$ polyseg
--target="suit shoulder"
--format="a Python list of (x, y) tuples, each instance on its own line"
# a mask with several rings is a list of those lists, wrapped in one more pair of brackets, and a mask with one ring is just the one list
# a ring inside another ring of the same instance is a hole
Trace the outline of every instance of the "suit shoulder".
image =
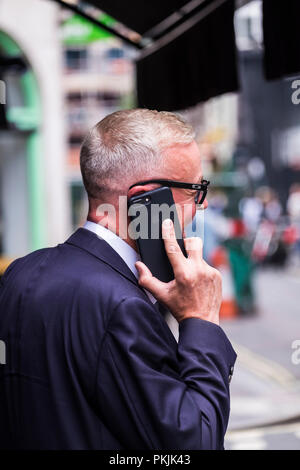
[(137, 281), (128, 268), (128, 276), (123, 275), (112, 263), (110, 264), (95, 256), (87, 251), (68, 244), (64, 244), (60, 246), (60, 255), (57, 259), (55, 265), (55, 269), (63, 270), (68, 273), (68, 278), (76, 285), (80, 284), (81, 288), (86, 289), (92, 294), (109, 297), (112, 293), (118, 299), (123, 296), (142, 296), (146, 295), (142, 288), (139, 286)]
[(26, 266), (29, 268), (34, 266), (40, 261), (47, 256), (49, 252), (52, 248), (43, 248), (34, 251), (22, 257), (17, 258), (11, 262), (5, 271), (1, 279), (2, 284), (9, 278), (14, 275), (21, 270)]

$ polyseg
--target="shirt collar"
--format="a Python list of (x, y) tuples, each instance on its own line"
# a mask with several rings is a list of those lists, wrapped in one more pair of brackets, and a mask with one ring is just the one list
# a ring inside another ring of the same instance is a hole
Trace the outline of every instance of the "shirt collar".
[[(83, 228), (91, 231), (104, 240), (115, 250), (124, 261), (137, 279), (138, 277), (138, 273), (136, 268), (135, 263), (141, 259), (139, 254), (126, 242), (121, 238), (110, 230), (97, 223), (89, 221), (86, 221)], [(156, 301), (152, 294), (145, 289), (145, 291), (152, 303), (155, 303)]]

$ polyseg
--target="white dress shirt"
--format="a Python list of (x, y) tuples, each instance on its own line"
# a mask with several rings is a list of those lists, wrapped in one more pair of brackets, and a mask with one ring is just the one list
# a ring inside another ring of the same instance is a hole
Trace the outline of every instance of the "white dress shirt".
[[(136, 268), (135, 263), (141, 259), (139, 254), (125, 241), (117, 235), (110, 230), (105, 228), (100, 224), (95, 223), (90, 221), (86, 221), (83, 228), (91, 231), (104, 240), (116, 251), (136, 277), (138, 279), (138, 273)], [(165, 319), (175, 338), (178, 342), (178, 323), (171, 313), (168, 312), (165, 317)], [(148, 291), (144, 289), (149, 298), (153, 304), (157, 301), (153, 295)]]

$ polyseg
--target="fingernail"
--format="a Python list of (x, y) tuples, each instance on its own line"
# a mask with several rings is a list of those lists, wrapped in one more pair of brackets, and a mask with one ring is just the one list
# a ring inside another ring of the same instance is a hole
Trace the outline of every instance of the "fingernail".
[(163, 222), (163, 226), (166, 228), (171, 228), (173, 223), (172, 224), (172, 220), (170, 219), (165, 219)]

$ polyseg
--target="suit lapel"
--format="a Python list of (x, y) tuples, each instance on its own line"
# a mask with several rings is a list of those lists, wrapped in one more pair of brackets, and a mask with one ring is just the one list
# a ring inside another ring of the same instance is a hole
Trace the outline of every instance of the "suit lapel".
[[(142, 292), (144, 297), (148, 302), (151, 305), (162, 315), (168, 325), (168, 331), (173, 331), (170, 335), (174, 343), (174, 336), (173, 327), (168, 324), (169, 323), (166, 319), (166, 309), (156, 301), (156, 305), (151, 302), (143, 288), (139, 285), (135, 276), (117, 252), (104, 240), (98, 237), (95, 233), (83, 228), (79, 228), (67, 239), (65, 243), (75, 246), (90, 253), (106, 264), (112, 267), (116, 271), (138, 287)], [(175, 344), (177, 344), (175, 340)]]
[(140, 287), (135, 276), (121, 257), (106, 241), (100, 238), (94, 233), (89, 230), (83, 228), (79, 228), (67, 239), (65, 243), (78, 247), (88, 252), (99, 259), (104, 263), (109, 265), (115, 270), (139, 287)]

